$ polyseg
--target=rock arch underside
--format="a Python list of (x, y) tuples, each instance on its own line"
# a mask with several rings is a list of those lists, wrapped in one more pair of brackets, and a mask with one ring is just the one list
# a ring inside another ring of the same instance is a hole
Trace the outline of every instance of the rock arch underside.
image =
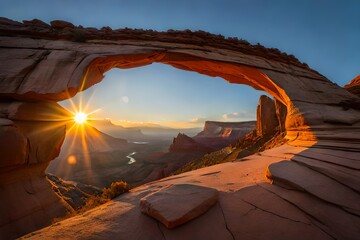
[[(121, 197), (86, 214), (72, 218), (35, 233), (28, 237), (47, 239), (52, 237), (85, 239), (90, 237), (128, 239), (312, 239), (360, 239), (360, 98), (333, 83), (292, 56), (238, 39), (219, 36), (200, 31), (176, 31), (160, 32), (131, 29), (113, 30), (108, 27), (100, 29), (77, 27), (64, 21), (55, 21), (50, 25), (38, 20), (19, 22), (0, 18), (0, 230), (1, 236), (16, 237), (48, 225), (54, 217), (59, 217), (69, 210), (65, 203), (57, 197), (46, 180), (44, 172), (50, 161), (58, 155), (65, 136), (66, 128), (64, 121), (72, 116), (56, 102), (69, 98), (101, 81), (105, 72), (112, 68), (133, 68), (157, 62), (211, 76), (218, 76), (231, 83), (248, 85), (258, 90), (266, 91), (288, 109), (285, 123), (287, 144), (248, 157), (244, 160), (217, 165), (144, 185)], [(203, 215), (175, 229), (168, 229), (139, 211), (139, 199), (165, 186), (187, 183), (213, 188), (219, 191), (219, 202)]]

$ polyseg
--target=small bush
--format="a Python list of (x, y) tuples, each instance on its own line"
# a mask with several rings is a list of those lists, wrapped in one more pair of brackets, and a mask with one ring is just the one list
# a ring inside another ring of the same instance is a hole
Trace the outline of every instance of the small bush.
[(78, 29), (74, 29), (73, 34), (73, 40), (76, 42), (86, 42), (87, 38), (86, 36), (86, 32), (84, 30)]
[(106, 199), (112, 199), (122, 194), (123, 193), (128, 192), (131, 188), (129, 184), (128, 183), (121, 181), (117, 181), (119, 182), (113, 182), (110, 187), (111, 188), (103, 188), (103, 190), (102, 197)]
[(79, 213), (83, 213), (96, 207), (105, 203), (109, 201), (109, 199), (106, 199), (100, 196), (96, 195), (95, 196), (91, 196), (86, 199), (85, 204), (84, 206), (80, 208), (77, 212)]

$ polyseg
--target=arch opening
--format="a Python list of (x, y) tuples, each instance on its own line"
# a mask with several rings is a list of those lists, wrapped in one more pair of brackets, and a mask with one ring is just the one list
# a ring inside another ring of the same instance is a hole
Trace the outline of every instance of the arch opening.
[(84, 75), (79, 91), (82, 91), (99, 82), (104, 78), (104, 73), (113, 68), (125, 69), (143, 66), (154, 63), (160, 63), (167, 64), (182, 70), (191, 71), (206, 75), (213, 77), (219, 77), (231, 83), (238, 84), (242, 84), (250, 86), (257, 90), (261, 90), (268, 93), (286, 106), (290, 99), (282, 88), (274, 83), (266, 74), (255, 68), (231, 62), (223, 62), (211, 59), (202, 58), (200, 57), (183, 53), (174, 53), (166, 51), (167, 52), (154, 52), (145, 54), (117, 55), (104, 56), (95, 58), (88, 66)]
[[(73, 153), (65, 152), (65, 154), (61, 153), (60, 154), (60, 158), (63, 160), (62, 163), (65, 166), (59, 166), (60, 162), (56, 161), (56, 160), (51, 162), (49, 169), (51, 169), (48, 171), (53, 171), (54, 174), (61, 177), (66, 179), (65, 175), (70, 174), (70, 175), (74, 173), (69, 172), (69, 168), (76, 168), (76, 162), (74, 165), (74, 159), (78, 159), (78, 164), (81, 164), (81, 162), (91, 162), (91, 157), (82, 155), (77, 156)], [(180, 129), (178, 128), (168, 132), (173, 135), (167, 135), (166, 141), (164, 141), (164, 137), (163, 135), (161, 139), (159, 138), (155, 140), (159, 141), (155, 144), (159, 144), (155, 147), (158, 147), (162, 149), (156, 149), (159, 151), (168, 151), (169, 147), (172, 143), (173, 139), (179, 132), (184, 133), (191, 137), (195, 136), (197, 134), (202, 131), (203, 127), (204, 129), (205, 120), (204, 119), (202, 123), (201, 121), (201, 129), (197, 127), (195, 130), (193, 125), (191, 129)], [(127, 133), (121, 132), (116, 132), (116, 130), (113, 130), (114, 126), (110, 127), (107, 125), (111, 124), (115, 125), (119, 125), (123, 124), (121, 122), (116, 124), (113, 123), (115, 122), (110, 122), (110, 123), (106, 121), (106, 124), (103, 125), (95, 122), (92, 125), (97, 128), (101, 131), (112, 136), (123, 138), (131, 142), (144, 143), (149, 142), (149, 139), (143, 138), (140, 136), (135, 135), (135, 137), (133, 136), (127, 135)], [(253, 112), (249, 115), (244, 118), (244, 116), (241, 117), (241, 121), (238, 117), (235, 122), (243, 121), (247, 122), (248, 121), (255, 120), (256, 118), (256, 107), (258, 103), (260, 95), (261, 94), (254, 94), (251, 98), (252, 103), (251, 108), (249, 106), (248, 108), (253, 110)], [(142, 154), (145, 155), (151, 155), (156, 154), (156, 151), (151, 149), (146, 149), (147, 145), (145, 145), (140, 146), (136, 146), (136, 149), (130, 149), (121, 147), (118, 149), (125, 149), (124, 153), (128, 154), (132, 154), (136, 151), (137, 155), (132, 157), (136, 158), (140, 153), (141, 155), (141, 151), (151, 151), (149, 154), (149, 152)], [(234, 85), (224, 82), (223, 79), (217, 78), (211, 78), (205, 77), (201, 82), (202, 84), (206, 84), (206, 82), (214, 83), (215, 82), (219, 82), (229, 88), (233, 88), (237, 89), (242, 88), (249, 88), (246, 86)], [(223, 130), (223, 131), (225, 142), (224, 146), (229, 145), (234, 142), (235, 144), (235, 141), (231, 141), (231, 142), (226, 139), (225, 138), (225, 136), (230, 135), (232, 130), (230, 129), (235, 126), (230, 126)], [(234, 120), (233, 119), (229, 119), (221, 118), (222, 116), (223, 118), (223, 113), (233, 113), (228, 111), (227, 112), (223, 112), (217, 116), (220, 118), (215, 118), (208, 117), (207, 120), (212, 121), (227, 121), (234, 122)], [(160, 66), (175, 70), (175, 72), (184, 72), (182, 69), (174, 68), (171, 66), (164, 64), (153, 63)], [(251, 131), (251, 130), (255, 128), (255, 121), (252, 121), (251, 125), (249, 122), (249, 127), (246, 126), (246, 132), (244, 132), (244, 134)], [(105, 157), (98, 154), (94, 157), (94, 161), (98, 161), (98, 159), (101, 163), (101, 159), (105, 159)], [(201, 76), (202, 75), (195, 72), (192, 73), (188, 72), (186, 76), (186, 77), (190, 78), (195, 75)], [(142, 132), (146, 135), (150, 134), (150, 141), (154, 142), (154, 134), (149, 133), (148, 131), (144, 130), (146, 132)], [(92, 86), (87, 90), (83, 92), (88, 92), (89, 90), (94, 89), (101, 88), (101, 83), (100, 86), (94, 85), (96, 86)], [(106, 78), (102, 81), (113, 81), (122, 82), (120, 81), (124, 79), (107, 79)], [(72, 141), (71, 140), (69, 145), (65, 139), (65, 145), (64, 143), (63, 149), (68, 149), (70, 145)], [(206, 85), (204, 85), (202, 89), (200, 89), (200, 85), (198, 85), (198, 91), (205, 90), (206, 92)], [(97, 145), (104, 146), (105, 150), (107, 146), (105, 146), (101, 143), (96, 143), (98, 144), (90, 144), (96, 146)], [(94, 177), (94, 175), (89, 174), (88, 178), (91, 178), (95, 180), (93, 181), (97, 181)], [(151, 79), (142, 79), (142, 82), (147, 82), (151, 81)], [(121, 94), (117, 97), (121, 100), (119, 101), (125, 101), (122, 99), (123, 95)], [(81, 102), (85, 105), (87, 101), (82, 98)], [(125, 161), (126, 160), (125, 155), (120, 157), (118, 157)], [(134, 66), (133, 71), (137, 71), (140, 67), (135, 67)], [(92, 166), (94, 170), (97, 168), (101, 168), (101, 166)], [(119, 72), (120, 73), (128, 71), (126, 70), (121, 69), (123, 70), (118, 70)], [(112, 89), (106, 89), (109, 91), (116, 91), (115, 87)], [(235, 134), (241, 134), (239, 133), (235, 133), (235, 131), (233, 131), (234, 136), (232, 136), (232, 138), (236, 136)], [(128, 101), (132, 102), (132, 98), (130, 95)], [(198, 157), (200, 156), (197, 152), (194, 156), (194, 157)], [(186, 111), (186, 109), (179, 109), (180, 112)], [(93, 97), (91, 93), (87, 97), (92, 98)], [(173, 99), (169, 98), (171, 99), (164, 99), (164, 100), (172, 102), (170, 101)], [(145, 150), (139, 149), (139, 147), (145, 147)], [(251, 89), (254, 93), (259, 92), (253, 89)], [(90, 168), (92, 167), (91, 166), (82, 166), (86, 168)], [(241, 102), (240, 102), (234, 105), (239, 105), (241, 106)], [(94, 108), (96, 109), (102, 105), (98, 105)], [(215, 148), (208, 148), (213, 150), (210, 151), (215, 151)], [(87, 182), (85, 181), (80, 181), (79, 178), (74, 180), (79, 180), (80, 182)], [(148, 66), (143, 68), (150, 68), (151, 70), (151, 66)], [(171, 82), (168, 78), (167, 80), (166, 78), (167, 82), (171, 83)], [(123, 105), (127, 105), (130, 103), (123, 103)], [(191, 118), (189, 115), (188, 119), (190, 122)], [(193, 158), (189, 154), (188, 158)], [(87, 146), (86, 150), (88, 151), (89, 146)], [(94, 98), (92, 102), (97, 101)], [(96, 133), (98, 136), (102, 133)], [(240, 106), (237, 110), (241, 110)], [(191, 83), (191, 80), (186, 83)], [(193, 86), (188, 85), (189, 88)], [(216, 99), (220, 96), (216, 96), (216, 98), (214, 99)], [(95, 118), (99, 120), (98, 116)], [(196, 80), (200, 81), (199, 79), (193, 79)], [(75, 98), (80, 96), (76, 95)], [(206, 97), (205, 99), (202, 101), (206, 101)], [(210, 99), (210, 105), (212, 104)], [(91, 135), (87, 137), (91, 138)], [(66, 158), (68, 158), (68, 161), (66, 161)], [(126, 166), (126, 163), (124, 163), (124, 166)], [(79, 101), (74, 101), (76, 102), (80, 102), (78, 98)], [(234, 94), (235, 90), (234, 92), (230, 92)], [(97, 151), (96, 149), (92, 151)], [(120, 156), (120, 150), (119, 152), (119, 156)], [(188, 106), (191, 108), (191, 105)], [(213, 145), (215, 146), (216, 145), (212, 143)], [(91, 109), (89, 110), (93, 110), (95, 109)], [(211, 144), (211, 143), (207, 143), (207, 144)], [(221, 144), (218, 146), (222, 146)], [(87, 157), (87, 159), (83, 158)], [(140, 170), (137, 172), (141, 172)], [(91, 183), (93, 182), (89, 182), (87, 183)], [(98, 184), (94, 184), (92, 185), (96, 185)], [(102, 115), (105, 116), (106, 118), (106, 115)], [(238, 139), (241, 138), (240, 136)], [(204, 139), (201, 140), (205, 141)], [(250, 87), (249, 90), (251, 90)], [(231, 117), (234, 118), (234, 116)], [(122, 151), (121, 154), (123, 154)], [(133, 175), (135, 175), (134, 172)], [(90, 105), (91, 107), (91, 102)], [(235, 130), (238, 131), (240, 130)]]

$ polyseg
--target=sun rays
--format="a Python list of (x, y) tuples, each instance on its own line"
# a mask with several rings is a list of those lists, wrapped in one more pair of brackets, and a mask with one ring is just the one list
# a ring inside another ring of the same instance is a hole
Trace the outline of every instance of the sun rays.
[(71, 104), (66, 110), (66, 113), (62, 116), (58, 116), (55, 125), (62, 126), (66, 125), (66, 136), (62, 145), (58, 160), (53, 163), (56, 168), (64, 174), (62, 174), (65, 179), (69, 176), (79, 174), (84, 177), (96, 181), (97, 177), (93, 170), (93, 163), (98, 160), (91, 153), (99, 151), (103, 149), (108, 149), (109, 147), (100, 133), (97, 129), (93, 127), (93, 122), (99, 120), (96, 115), (96, 112), (100, 111), (100, 109), (92, 110), (90, 101), (77, 100), (69, 99)]
[(74, 117), (74, 121), (78, 124), (82, 124), (87, 122), (88, 115), (83, 112), (78, 112), (76, 113), (75, 113)]

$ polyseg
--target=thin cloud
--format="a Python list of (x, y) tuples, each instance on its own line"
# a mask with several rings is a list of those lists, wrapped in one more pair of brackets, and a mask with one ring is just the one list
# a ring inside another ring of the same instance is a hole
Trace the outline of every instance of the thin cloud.
[(253, 117), (252, 114), (243, 112), (232, 112), (234, 113), (230, 113), (224, 114), (222, 115), (223, 119), (227, 120), (230, 119), (236, 119), (247, 118), (251, 118)]
[(201, 118), (194, 118), (189, 121), (191, 123), (203, 123), (208, 120), (207, 118), (203, 118), (199, 117)]

